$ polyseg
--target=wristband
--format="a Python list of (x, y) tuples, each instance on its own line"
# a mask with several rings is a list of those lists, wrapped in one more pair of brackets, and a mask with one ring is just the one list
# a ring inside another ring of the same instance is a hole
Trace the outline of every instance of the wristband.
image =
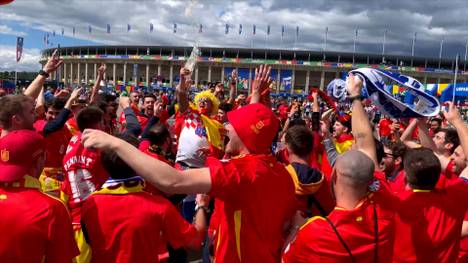
[(195, 207), (195, 212), (196, 212), (201, 209), (205, 211), (205, 213), (209, 214), (210, 213), (210, 209), (206, 206), (202, 205), (198, 205), (198, 203)]
[(357, 96), (352, 96), (347, 98), (352, 102), (354, 102), (356, 100), (362, 101), (363, 99), (364, 98), (360, 95), (355, 95)]
[(38, 74), (45, 77), (45, 78), (49, 78), (50, 75), (48, 73), (41, 69), (42, 70), (39, 70)]

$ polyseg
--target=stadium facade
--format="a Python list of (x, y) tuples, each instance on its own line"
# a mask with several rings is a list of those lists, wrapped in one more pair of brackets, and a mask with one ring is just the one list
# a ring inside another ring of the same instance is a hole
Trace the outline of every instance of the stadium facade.
[[(211, 82), (226, 80), (234, 68), (238, 69), (241, 84), (247, 89), (254, 77), (254, 68), (261, 64), (268, 64), (272, 66), (272, 76), (275, 80), (274, 85), (276, 92), (308, 93), (310, 87), (318, 87), (322, 88), (333, 79), (341, 77), (353, 68), (367, 67), (378, 68), (391, 71), (397, 71), (415, 78), (424, 84), (449, 83), (453, 82), (455, 70), (455, 60), (419, 57), (373, 54), (337, 52), (321, 52), (301, 50), (281, 50), (209, 47), (200, 47), (200, 55), (192, 78), (198, 86)], [(97, 69), (101, 63), (107, 64), (107, 72), (105, 78), (109, 85), (118, 86), (118, 85), (147, 86), (157, 83), (173, 88), (177, 83), (179, 78), (178, 73), (190, 55), (192, 47), (165, 46), (75, 46), (73, 47), (61, 47), (59, 51), (64, 62), (61, 70), (51, 76), (51, 80), (63, 82), (65, 85), (92, 84), (96, 76)], [(458, 82), (467, 82), (468, 74), (465, 70), (467, 66), (463, 64), (459, 66)], [(41, 64), (45, 63), (48, 56), (52, 53), (54, 49), (45, 49), (42, 54)]]

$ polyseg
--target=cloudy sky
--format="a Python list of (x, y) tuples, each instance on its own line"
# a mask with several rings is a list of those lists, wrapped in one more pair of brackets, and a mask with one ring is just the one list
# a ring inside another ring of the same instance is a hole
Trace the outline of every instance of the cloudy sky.
[[(264, 0), (260, 1), (210, 0), (31, 0), (15, 0), (12, 4), (0, 6), (0, 71), (9, 70), (39, 70), (38, 61), (40, 50), (44, 48), (44, 34), (49, 33), (49, 44), (55, 46), (107, 44), (134, 45), (193, 45), (195, 40), (199, 40), (201, 46), (213, 46), (298, 49), (315, 50), (322, 50), (326, 28), (328, 27), (328, 39), (327, 50), (352, 52), (356, 29), (358, 29), (357, 52), (368, 52), (381, 54), (384, 32), (387, 31), (385, 53), (390, 54), (410, 55), (413, 36), (417, 32), (415, 56), (439, 57), (440, 44), (443, 38), (443, 57), (454, 58), (458, 52), (463, 60), (468, 36), (468, 2), (464, 0), (431, 1), (427, 0), (365, 0), (306, 0), (298, 1)], [(24, 36), (25, 56), (17, 66), (15, 60), (15, 45), (17, 36)], [(106, 33), (106, 24), (111, 25), (111, 34)], [(203, 34), (198, 34), (199, 24), (203, 24)], [(154, 25), (154, 33), (149, 32), (150, 22)], [(177, 23), (177, 33), (173, 33), (173, 24)], [(229, 33), (225, 34), (225, 24), (229, 24)], [(256, 35), (252, 34), (253, 25), (256, 25)], [(296, 27), (300, 28), (296, 42)], [(242, 24), (242, 33), (239, 34), (239, 24)], [(281, 38), (282, 25), (286, 30)], [(127, 33), (127, 25), (131, 25), (131, 30)], [(90, 25), (93, 33), (87, 32)], [(266, 34), (270, 24), (270, 35)], [(71, 31), (75, 27), (75, 37)], [(54, 30), (56, 35), (52, 36)]]

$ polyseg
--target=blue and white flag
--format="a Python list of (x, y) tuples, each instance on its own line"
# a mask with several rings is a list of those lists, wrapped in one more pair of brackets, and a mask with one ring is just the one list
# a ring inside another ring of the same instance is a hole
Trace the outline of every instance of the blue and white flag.
[(254, 23), (253, 28), (252, 34), (255, 35), (256, 35), (256, 26)]
[(338, 102), (342, 102), (346, 100), (346, 94), (347, 96), (346, 89), (346, 83), (344, 80), (340, 79), (333, 79), (327, 86), (327, 93), (329, 97)]
[(131, 25), (129, 24), (127, 24), (127, 32), (131, 31)]
[(173, 33), (176, 33), (177, 31), (177, 25), (175, 22), (173, 25)]
[(267, 35), (270, 35), (270, 25), (267, 25)]
[(239, 35), (242, 34), (242, 28), (243, 30), (242, 24), (239, 24)]
[(225, 24), (225, 34), (228, 34), (229, 32), (229, 24)]
[(150, 32), (152, 33), (154, 30), (154, 26), (151, 22), (150, 24)]
[[(440, 113), (440, 104), (438, 99), (425, 92), (423, 84), (414, 78), (397, 73), (377, 69), (365, 68), (353, 70), (349, 72), (360, 77), (363, 81), (363, 95), (368, 96), (382, 111), (395, 118), (432, 117)], [(394, 84), (404, 89), (416, 98), (413, 103), (408, 103), (403, 101), (399, 98), (394, 97), (386, 88), (386, 82)]]
[(107, 24), (107, 33), (110, 34), (111, 32), (111, 28), (110, 24)]

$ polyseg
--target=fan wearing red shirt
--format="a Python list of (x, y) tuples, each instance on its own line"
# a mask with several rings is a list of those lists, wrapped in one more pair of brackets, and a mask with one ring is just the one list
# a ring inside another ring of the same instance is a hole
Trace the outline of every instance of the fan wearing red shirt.
[(394, 250), (394, 262), (455, 262), (458, 256), (460, 244), (460, 236), (464, 215), (468, 208), (468, 202), (464, 202), (468, 193), (468, 181), (460, 179), (450, 180), (446, 182), (443, 189), (435, 188), (441, 172), (440, 162), (431, 150), (424, 148), (407, 150), (404, 160), (404, 167), (407, 185), (403, 191), (398, 192), (398, 219), (396, 225), (396, 239)]
[[(62, 198), (66, 203), (71, 213), (73, 225), (78, 246), (81, 252), (80, 256), (76, 258), (77, 262), (86, 262), (86, 258), (89, 257), (90, 253), (87, 246), (84, 242), (80, 226), (81, 214), (81, 209), (83, 202), (90, 194), (99, 189), (108, 177), (107, 173), (102, 166), (100, 160), (100, 152), (96, 150), (84, 148), (81, 142), (82, 136), (80, 132), (70, 140), (66, 153), (63, 159), (63, 166), (65, 177), (62, 187)], [(78, 126), (81, 132), (86, 128), (104, 129), (103, 116), (103, 112), (98, 108), (90, 106), (80, 111), (76, 117)]]
[[(92, 253), (91, 262), (137, 262), (141, 263), (148, 262), (158, 262), (158, 247), (161, 241), (161, 237), (165, 237), (173, 247), (177, 248), (183, 246), (200, 249), (202, 240), (206, 226), (206, 215), (209, 198), (198, 198), (198, 208), (192, 225), (185, 221), (172, 204), (162, 196), (152, 195), (143, 191), (144, 182), (140, 177), (136, 176), (134, 171), (113, 151), (104, 151), (101, 157), (102, 163), (106, 170), (111, 176), (106, 182), (101, 189), (93, 193), (84, 203), (82, 210), (82, 226), (86, 239), (90, 246)], [(136, 147), (139, 141), (135, 138), (128, 135), (119, 137)]]
[(64, 178), (62, 167), (62, 161), (65, 154), (68, 143), (72, 136), (68, 128), (65, 126), (66, 122), (71, 114), (71, 106), (80, 94), (81, 88), (80, 88), (73, 91), (64, 106), (59, 98), (55, 98), (53, 103), (47, 107), (45, 115), (45, 120), (39, 120), (34, 123), (34, 127), (36, 131), (43, 135), (46, 141), (46, 159), (43, 171), (39, 179), (42, 186), (42, 190), (46, 193), (59, 197), (61, 185)]
[(37, 179), (43, 167), (45, 142), (42, 136), (31, 130), (17, 130), (11, 132), (0, 140), (1, 157), (0, 162), (0, 231), (1, 235), (0, 242), (0, 262), (7, 263), (51, 262), (52, 263), (71, 262), (73, 257), (79, 254), (73, 235), (70, 217), (63, 203), (56, 199), (41, 192), (41, 186)]
[[(155, 160), (126, 143), (100, 131), (88, 130), (84, 133), (83, 140), (86, 147), (93, 147), (103, 149), (113, 149), (120, 157), (133, 156), (125, 160), (135, 171), (164, 192), (175, 193), (207, 193), (223, 202), (223, 209), (217, 212), (219, 217), (218, 238), (215, 245), (215, 260), (219, 262), (277, 262), (280, 256), (284, 238), (284, 226), (291, 218), (296, 206), (293, 181), (284, 167), (270, 154), (270, 146), (277, 130), (278, 121), (270, 109), (259, 103), (255, 103), (228, 113), (227, 136), (231, 139), (226, 147), (227, 152), (238, 157), (223, 162), (209, 157), (208, 168), (194, 169), (179, 171), (162, 162)], [(262, 83), (268, 84), (266, 73), (256, 74)], [(255, 94), (261, 94), (258, 90)]]
[(385, 200), (391, 195), (384, 189), (371, 184), (374, 180), (374, 170), (378, 163), (375, 143), (372, 133), (372, 129), (360, 98), (362, 83), (360, 79), (349, 75), (347, 88), (352, 102), (352, 127), (356, 137), (356, 150), (350, 150), (338, 157), (331, 180), (333, 190), (337, 205), (328, 217), (313, 217), (304, 226), (297, 225), (300, 229), (296, 237), (292, 234), (293, 241), (286, 247), (283, 258), (283, 262), (392, 262), (392, 249), (394, 241), (394, 210), (391, 202)]

